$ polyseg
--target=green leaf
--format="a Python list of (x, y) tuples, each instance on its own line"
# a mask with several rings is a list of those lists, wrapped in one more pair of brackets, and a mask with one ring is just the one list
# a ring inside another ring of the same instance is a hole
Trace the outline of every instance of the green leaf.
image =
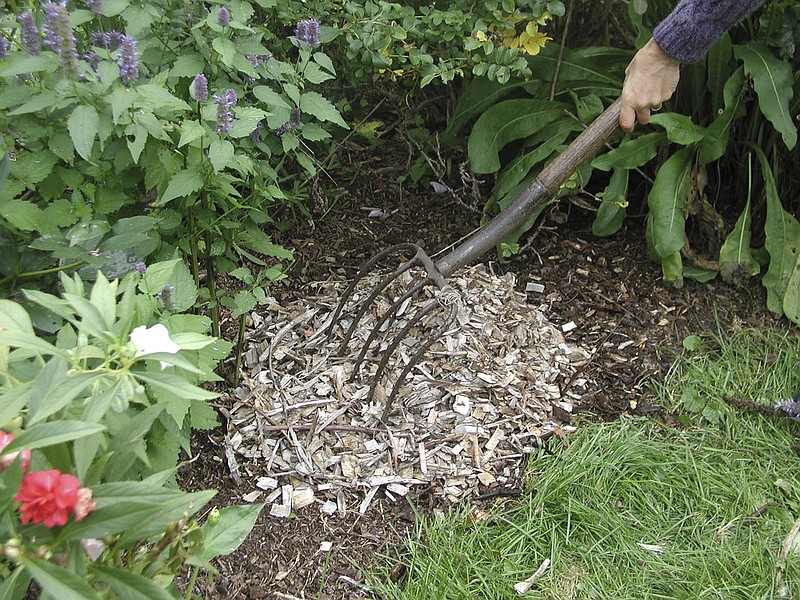
[(79, 373), (68, 377), (68, 363), (61, 359), (53, 358), (41, 369), (35, 378), (30, 400), (27, 423), (28, 427), (40, 422), (69, 405), (76, 398), (93, 382), (103, 377), (103, 373)]
[(226, 140), (216, 139), (209, 145), (208, 156), (215, 171), (220, 173), (230, 162), (234, 155), (234, 146), (230, 141)]
[(27, 311), (19, 304), (10, 300), (0, 299), (0, 330), (4, 330), (26, 335), (35, 335), (31, 321)]
[(107, 584), (120, 600), (174, 600), (173, 596), (150, 580), (129, 571), (96, 565), (90, 565), (90, 571)]
[[(796, 291), (798, 262), (800, 254), (800, 224), (796, 218), (784, 210), (780, 200), (770, 165), (762, 150), (754, 145), (754, 150), (762, 168), (767, 206), (767, 213), (764, 227), (765, 235), (765, 247), (770, 257), (769, 267), (762, 280), (763, 285), (767, 291), (767, 308), (777, 315), (792, 315), (794, 321), (798, 315), (798, 305), (791, 302), (798, 302)], [(784, 307), (788, 297), (789, 311)], [(793, 286), (790, 292), (790, 282)]]
[(202, 138), (206, 133), (205, 128), (197, 121), (184, 121), (180, 126), (180, 131), (181, 135), (178, 143), (178, 147), (182, 147), (193, 142), (198, 139)]
[(170, 180), (166, 189), (159, 200), (158, 204), (163, 205), (176, 198), (190, 196), (202, 188), (204, 183), (202, 178), (199, 174), (192, 170), (183, 170), (175, 174)]
[(34, 189), (36, 185), (48, 177), (52, 172), (59, 159), (54, 153), (46, 150), (40, 150), (36, 152), (20, 152), (10, 166), (10, 174), (29, 189)]
[(44, 52), (36, 56), (32, 56), (22, 52), (16, 52), (6, 60), (6, 63), (0, 71), (0, 77), (14, 77), (14, 76), (40, 72), (53, 72), (57, 70), (59, 65), (60, 60), (58, 56), (51, 52)]
[(671, 156), (659, 169), (648, 199), (649, 214), (647, 232), (652, 249), (661, 263), (665, 281), (680, 285), (682, 281), (682, 262), (679, 254), (685, 242), (685, 221), (684, 208), (690, 184), (694, 154), (691, 148), (684, 148)]
[(319, 93), (311, 91), (303, 93), (300, 98), (299, 107), (303, 113), (309, 114), (315, 117), (321, 121), (328, 121), (347, 129), (348, 126), (341, 116), (339, 112), (332, 103)]
[(13, 199), (0, 204), (0, 215), (4, 218), (14, 227), (23, 231), (33, 231), (37, 229), (42, 221), (44, 212), (31, 202), (17, 199)]
[(82, 578), (70, 571), (59, 567), (51, 562), (22, 555), (19, 562), (26, 568), (41, 587), (44, 592), (52, 597), (61, 600), (102, 600), (101, 596)]
[(134, 163), (138, 163), (140, 156), (144, 149), (147, 140), (148, 134), (147, 130), (142, 126), (138, 124), (131, 123), (126, 127), (125, 134), (127, 146), (131, 154)]
[(288, 111), (292, 108), (290, 104), (286, 102), (286, 100), (268, 86), (261, 85), (253, 88), (253, 93), (256, 98), (264, 103), (269, 107), (278, 108), (282, 108)]
[(164, 86), (154, 84), (139, 85), (136, 89), (139, 103), (146, 107), (150, 108), (152, 112), (158, 115), (166, 113), (171, 113), (175, 111), (187, 111), (191, 110), (189, 104), (169, 92)]
[(98, 272), (97, 278), (92, 286), (89, 299), (91, 303), (96, 307), (104, 319), (104, 324), (108, 330), (112, 329), (112, 325), (116, 319), (116, 300), (118, 284), (118, 279), (110, 282), (102, 272)]
[(236, 48), (233, 42), (229, 39), (222, 37), (215, 37), (212, 42), (212, 47), (217, 53), (224, 64), (229, 67), (233, 67), (235, 58), (237, 54)]
[(602, 201), (592, 225), (592, 233), (599, 237), (611, 235), (619, 230), (626, 215), (628, 184), (629, 170), (621, 168), (615, 168), (609, 182), (602, 194)]
[(72, 112), (68, 120), (68, 129), (76, 151), (80, 156), (86, 160), (90, 160), (93, 146), (99, 127), (99, 116), (96, 110), (93, 106), (83, 105), (78, 105)]
[(135, 377), (142, 382), (152, 386), (180, 396), (187, 399), (206, 400), (210, 400), (219, 397), (220, 393), (214, 393), (193, 385), (181, 377), (167, 373), (147, 373), (135, 372)]
[(240, 505), (227, 507), (219, 511), (218, 518), (207, 520), (202, 527), (204, 534), (204, 549), (202, 555), (206, 560), (211, 560), (216, 557), (227, 555), (237, 549), (250, 533), (265, 504), (255, 504), (253, 505)]
[(744, 62), (745, 69), (753, 80), (754, 89), (758, 97), (760, 110), (782, 136), (784, 143), (789, 150), (793, 149), (797, 141), (797, 129), (789, 106), (793, 93), (793, 71), (789, 62), (780, 60), (773, 53), (763, 42), (753, 41), (746, 45), (740, 45), (734, 46), (734, 53), (736, 57)]
[(744, 69), (740, 68), (729, 77), (725, 84), (723, 93), (725, 108), (706, 129), (699, 155), (699, 162), (704, 165), (719, 159), (726, 151), (732, 123), (746, 114), (746, 110), (742, 101), (742, 92), (745, 82)]
[(650, 161), (656, 154), (658, 150), (666, 141), (666, 134), (655, 132), (637, 137), (626, 139), (613, 150), (597, 157), (592, 162), (592, 167), (600, 170), (607, 171), (617, 168), (630, 169), (639, 167)]
[(753, 258), (750, 246), (751, 238), (751, 226), (750, 203), (749, 198), (733, 230), (727, 237), (720, 250), (719, 262), (720, 266), (720, 273), (724, 281), (741, 285), (745, 283), (746, 279), (758, 274), (760, 270), (760, 264)]
[(62, 98), (54, 92), (50, 90), (44, 90), (43, 92), (35, 96), (24, 104), (8, 113), (8, 115), (12, 116), (33, 113), (43, 109), (52, 107), (62, 101)]
[(195, 53), (183, 54), (176, 59), (170, 71), (170, 77), (193, 77), (200, 73), (203, 73), (205, 69), (205, 61), (202, 55)]
[(664, 128), (668, 139), (674, 143), (686, 146), (697, 142), (704, 138), (704, 132), (703, 128), (693, 123), (690, 116), (673, 113), (658, 113), (651, 116), (651, 122)]
[(16, 438), (0, 452), (0, 454), (6, 454), (10, 452), (26, 449), (42, 448), (70, 441), (102, 431), (106, 429), (103, 425), (73, 420), (60, 420), (56, 422), (37, 424), (18, 434)]
[(51, 355), (58, 356), (68, 361), (68, 355), (62, 350), (42, 339), (34, 335), (11, 331), (0, 331), (0, 344), (6, 344), (10, 346), (30, 350), (41, 355)]
[(468, 141), (468, 153), (472, 170), (477, 173), (496, 173), (501, 167), (499, 153), (510, 142), (528, 137), (563, 115), (564, 105), (542, 100), (518, 99), (503, 101), (491, 107), (479, 117), (470, 134)]
[(235, 109), (235, 119), (232, 124), (231, 130), (228, 135), (232, 138), (239, 138), (247, 136), (257, 128), (258, 123), (259, 123), (271, 114), (263, 110), (252, 107), (243, 107)]

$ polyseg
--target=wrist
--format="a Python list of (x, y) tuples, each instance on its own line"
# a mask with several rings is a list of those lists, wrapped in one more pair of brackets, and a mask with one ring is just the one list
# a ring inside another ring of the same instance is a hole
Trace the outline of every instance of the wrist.
[(642, 52), (652, 60), (659, 64), (669, 67), (675, 67), (680, 65), (680, 61), (676, 59), (664, 52), (652, 37), (642, 48)]

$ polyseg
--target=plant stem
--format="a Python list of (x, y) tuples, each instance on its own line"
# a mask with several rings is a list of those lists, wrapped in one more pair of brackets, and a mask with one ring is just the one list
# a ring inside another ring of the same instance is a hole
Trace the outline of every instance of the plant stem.
[(87, 262), (82, 259), (75, 262), (57, 267), (52, 267), (52, 268), (18, 274), (10, 275), (4, 278), (0, 279), (0, 286), (11, 280), (12, 280), (36, 277), (59, 272), (83, 265)]
[(244, 340), (244, 336), (246, 321), (246, 314), (242, 314), (239, 319), (239, 328), (237, 342), (233, 375), (235, 377), (238, 375), (240, 367)]
[(187, 585), (186, 591), (185, 600), (191, 600), (194, 587), (195, 587), (197, 578), (199, 574), (199, 567), (194, 568), (190, 579)]

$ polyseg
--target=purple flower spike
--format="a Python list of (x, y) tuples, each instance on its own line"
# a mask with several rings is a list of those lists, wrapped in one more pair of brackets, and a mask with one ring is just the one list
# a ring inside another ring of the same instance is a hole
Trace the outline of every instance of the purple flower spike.
[(136, 41), (133, 37), (124, 35), (122, 41), (117, 59), (120, 71), (120, 77), (125, 85), (129, 85), (138, 79), (139, 73), (139, 63), (136, 57), (135, 51), (136, 45)]
[(78, 58), (75, 39), (70, 20), (70, 16), (66, 4), (66, 0), (58, 2), (48, 1), (43, 4), (45, 19), (43, 30), (45, 38), (44, 43), (60, 56), (62, 69), (68, 74), (74, 77), (78, 74)]
[(193, 83), (193, 90), (195, 99), (199, 102), (206, 102), (209, 95), (207, 77), (201, 73), (195, 76)]
[(40, 55), (41, 49), (41, 44), (39, 36), (39, 31), (34, 22), (33, 16), (28, 10), (19, 15), (18, 19), (21, 26), (21, 42), (30, 56)]
[(312, 47), (316, 47), (320, 45), (319, 37), (320, 29), (318, 21), (313, 18), (299, 21), (296, 26), (294, 35), (296, 39), (307, 44)]
[(214, 97), (215, 102), (217, 103), (216, 130), (217, 133), (230, 133), (233, 119), (232, 109), (236, 104), (238, 99), (235, 90), (229, 88), (221, 97), (216, 95)]
[(219, 9), (217, 17), (217, 23), (222, 27), (228, 27), (230, 20), (230, 13), (228, 9), (223, 6)]
[(10, 46), (1, 33), (0, 36), (0, 58), (4, 58), (4, 57), (8, 56)]
[(134, 267), (137, 272), (141, 274), (142, 274), (146, 273), (147, 267), (146, 263), (142, 261), (139, 261), (135, 263)]

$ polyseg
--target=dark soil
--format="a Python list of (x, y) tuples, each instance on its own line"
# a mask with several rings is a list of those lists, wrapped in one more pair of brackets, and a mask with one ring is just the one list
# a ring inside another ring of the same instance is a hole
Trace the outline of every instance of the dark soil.
[[(590, 231), (592, 215), (583, 202), (561, 201), (525, 241), (528, 247), (506, 264), (492, 263), (493, 270), (516, 272), (522, 290), (529, 281), (544, 284), (545, 292), (528, 296), (534, 304), (547, 303), (550, 320), (558, 326), (573, 321), (578, 327), (565, 335), (573, 343), (601, 349), (580, 373), (591, 382), (575, 412), (591, 419), (613, 419), (624, 413), (663, 417), (653, 405), (648, 382), (665, 374), (686, 334), (714, 330), (720, 325), (774, 323), (765, 310), (764, 291), (755, 280), (748, 288), (734, 288), (719, 282), (700, 284), (688, 281), (682, 290), (667, 288), (661, 283), (659, 267), (648, 260), (644, 235), (644, 218), (629, 217), (623, 230), (609, 238), (595, 238)], [(410, 147), (399, 134), (393, 150), (392, 140), (383, 140), (378, 149), (351, 143), (343, 149), (341, 160), (350, 167), (335, 177), (342, 192), (338, 198), (315, 197), (313, 215), (277, 241), (295, 250), (298, 260), (287, 285), (271, 291), (280, 298), (301, 298), (304, 282), (347, 277), (370, 255), (392, 243), (416, 241), (432, 252), (459, 240), (478, 226), (480, 214), (469, 207), (478, 205), (459, 182), (446, 181), (460, 192), (435, 194), (430, 186), (419, 191), (396, 181), (407, 172)], [(263, 513), (250, 536), (236, 552), (217, 561), (220, 574), (209, 584), (200, 580), (197, 591), (209, 599), (313, 598), (337, 599), (366, 597), (363, 570), (392, 564), (380, 555), (391, 555), (413, 528), (414, 513), (408, 504), (376, 500), (364, 517), (353, 516), (328, 518), (314, 504), (288, 519), (275, 519)], [(198, 457), (184, 473), (182, 483), (185, 489), (218, 488), (217, 506), (242, 503), (242, 496), (254, 488), (238, 489), (227, 472), (221, 430), (198, 434), (194, 444)], [(434, 508), (432, 499), (422, 496), (413, 501), (423, 514)], [(320, 552), (321, 542), (332, 542), (331, 553)], [(371, 209), (380, 209), (385, 216), (369, 218)], [(632, 205), (628, 214), (645, 211)]]

